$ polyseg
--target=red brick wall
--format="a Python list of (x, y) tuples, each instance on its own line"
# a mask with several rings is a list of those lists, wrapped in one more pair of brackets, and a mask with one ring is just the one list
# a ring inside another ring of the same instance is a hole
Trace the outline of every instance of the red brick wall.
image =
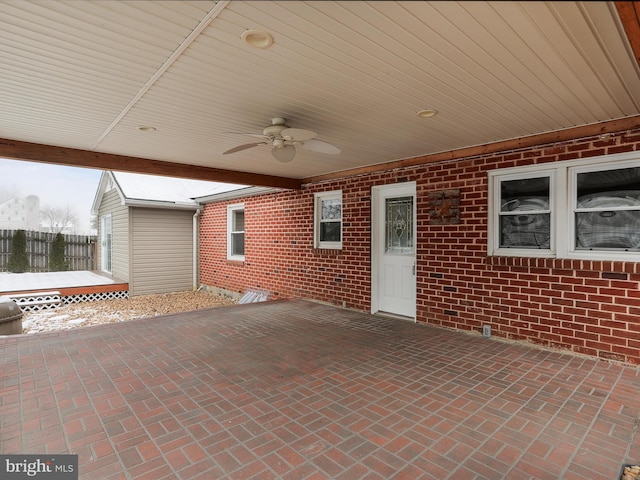
[[(591, 137), (543, 146), (446, 162), (421, 165), (309, 185), (301, 191), (273, 194), (207, 205), (201, 217), (201, 283), (236, 292), (257, 288), (269, 290), (273, 297), (295, 297), (310, 298), (367, 311), (370, 307), (370, 194), (372, 186), (416, 180), (418, 200), (417, 301), (417, 320), (442, 327), (480, 331), (483, 324), (492, 325), (492, 335), (566, 349), (594, 356), (640, 364), (640, 263), (524, 258), (487, 257), (487, 170), (558, 161), (640, 150), (640, 130), (598, 137)], [(343, 249), (337, 252), (313, 249), (313, 192), (343, 190)], [(461, 224), (456, 225), (430, 225), (427, 201), (428, 193), (446, 189), (460, 189)], [(226, 205), (239, 202), (245, 203), (245, 262), (226, 261)]]

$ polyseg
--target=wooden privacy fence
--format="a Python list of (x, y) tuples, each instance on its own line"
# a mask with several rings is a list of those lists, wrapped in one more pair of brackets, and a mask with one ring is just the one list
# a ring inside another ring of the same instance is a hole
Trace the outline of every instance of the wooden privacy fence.
[[(85, 270), (89, 271), (96, 270), (95, 259), (96, 237), (87, 235), (72, 235), (64, 234), (65, 244), (65, 259), (69, 265), (69, 270), (76, 271)], [(49, 259), (51, 251), (51, 246), (56, 234), (46, 232), (26, 231), (27, 254), (29, 258), (30, 272), (49, 272)], [(17, 230), (0, 230), (0, 272), (6, 272), (12, 246), (12, 238)]]

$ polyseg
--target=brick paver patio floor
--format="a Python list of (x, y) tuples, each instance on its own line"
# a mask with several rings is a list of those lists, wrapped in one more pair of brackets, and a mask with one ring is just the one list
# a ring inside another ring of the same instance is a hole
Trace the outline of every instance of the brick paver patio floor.
[(640, 441), (637, 429), (640, 410), (640, 369), (556, 352), (295, 300), (235, 306), (48, 334), (0, 338), (0, 453), (5, 454), (78, 454), (80, 479), (438, 479), (616, 479), (624, 463), (640, 462)]

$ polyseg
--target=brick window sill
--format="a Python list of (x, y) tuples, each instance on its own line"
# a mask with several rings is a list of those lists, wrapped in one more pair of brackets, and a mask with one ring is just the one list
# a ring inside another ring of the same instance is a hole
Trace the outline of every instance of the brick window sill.
[(313, 251), (314, 256), (321, 257), (333, 257), (338, 256), (342, 254), (342, 249), (328, 249), (314, 248)]
[(239, 260), (227, 259), (225, 263), (228, 265), (233, 266), (244, 266), (246, 262), (245, 260)]

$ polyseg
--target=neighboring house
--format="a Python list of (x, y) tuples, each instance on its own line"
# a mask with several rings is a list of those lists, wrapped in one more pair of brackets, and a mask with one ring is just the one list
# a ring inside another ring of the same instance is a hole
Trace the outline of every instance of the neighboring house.
[(13, 230), (20, 229), (34, 231), (40, 231), (40, 214), (39, 197), (35, 195), (30, 195), (25, 198), (15, 197), (8, 200), (0, 204), (0, 229)]
[(128, 283), (130, 296), (190, 290), (197, 285), (197, 217), (201, 208), (192, 198), (196, 196), (241, 188), (237, 185), (118, 172), (104, 171), (101, 177), (92, 210), (98, 221), (98, 269)]
[(254, 288), (270, 290), (272, 297), (304, 297), (374, 313), (385, 313), (443, 327), (479, 332), (488, 325), (495, 336), (566, 349), (598, 357), (640, 363), (640, 129), (503, 151), (496, 145), (437, 154), (400, 163), (383, 172), (362, 173), (346, 178), (326, 178), (305, 185), (301, 190), (246, 196), (240, 191), (198, 199), (207, 203), (200, 217), (200, 282), (235, 293)]

